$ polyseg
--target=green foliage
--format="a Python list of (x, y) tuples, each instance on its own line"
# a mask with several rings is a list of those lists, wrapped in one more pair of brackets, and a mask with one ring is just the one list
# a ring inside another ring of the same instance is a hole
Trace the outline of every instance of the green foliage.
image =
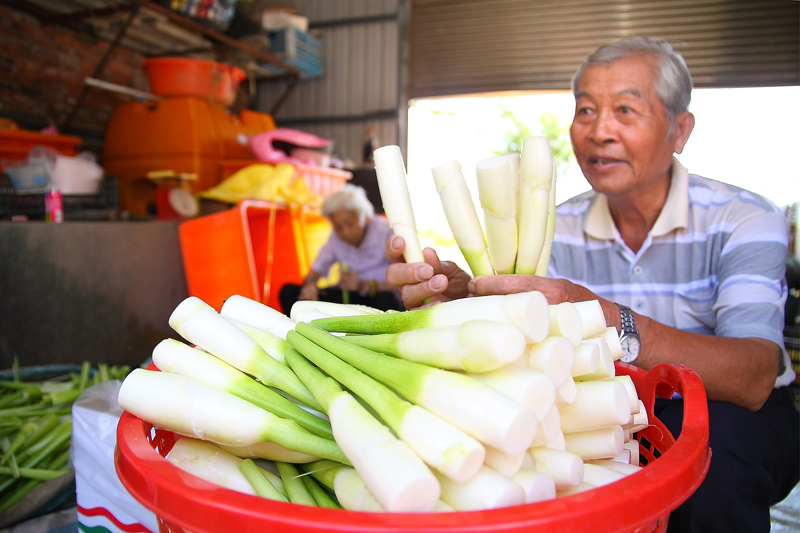
[(532, 133), (525, 123), (517, 117), (513, 111), (501, 105), (501, 117), (510, 121), (513, 128), (507, 132), (504, 139), (505, 149), (493, 152), (497, 155), (513, 152), (519, 153), (524, 139), (538, 134), (547, 137), (551, 148), (558, 175), (563, 175), (573, 155), (569, 131), (569, 125), (560, 125), (556, 116), (548, 112), (542, 114), (539, 118), (541, 133)]

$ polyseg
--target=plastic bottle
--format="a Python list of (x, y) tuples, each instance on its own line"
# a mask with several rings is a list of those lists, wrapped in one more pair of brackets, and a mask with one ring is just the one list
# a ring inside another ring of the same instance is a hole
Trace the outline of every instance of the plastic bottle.
[(57, 188), (52, 188), (45, 193), (45, 200), (46, 222), (61, 223), (64, 221), (63, 200), (61, 192)]

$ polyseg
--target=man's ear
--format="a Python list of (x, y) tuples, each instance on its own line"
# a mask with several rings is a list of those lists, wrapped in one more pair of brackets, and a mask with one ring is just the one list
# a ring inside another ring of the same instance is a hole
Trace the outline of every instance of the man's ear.
[(692, 113), (687, 111), (679, 114), (676, 118), (673, 131), (673, 140), (674, 144), (673, 149), (674, 153), (680, 154), (682, 151), (695, 125), (695, 118)]

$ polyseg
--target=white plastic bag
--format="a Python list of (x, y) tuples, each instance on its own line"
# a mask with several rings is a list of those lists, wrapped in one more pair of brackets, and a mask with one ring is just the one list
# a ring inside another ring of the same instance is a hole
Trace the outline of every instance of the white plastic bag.
[(158, 531), (158, 523), (155, 514), (143, 506), (131, 496), (121, 483), (116, 473), (114, 462), (114, 452), (116, 444), (116, 430), (122, 411), (117, 402), (118, 393), (121, 383), (118, 379), (99, 383), (86, 390), (75, 402), (72, 410), (73, 424), (70, 454), (75, 474), (79, 529), (85, 531), (96, 528), (111, 532)]

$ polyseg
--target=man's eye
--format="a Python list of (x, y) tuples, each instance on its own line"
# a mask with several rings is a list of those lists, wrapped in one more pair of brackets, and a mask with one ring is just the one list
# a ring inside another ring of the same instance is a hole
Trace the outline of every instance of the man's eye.
[(632, 112), (632, 110), (630, 107), (626, 106), (621, 106), (619, 109), (620, 112), (624, 114), (627, 114)]

